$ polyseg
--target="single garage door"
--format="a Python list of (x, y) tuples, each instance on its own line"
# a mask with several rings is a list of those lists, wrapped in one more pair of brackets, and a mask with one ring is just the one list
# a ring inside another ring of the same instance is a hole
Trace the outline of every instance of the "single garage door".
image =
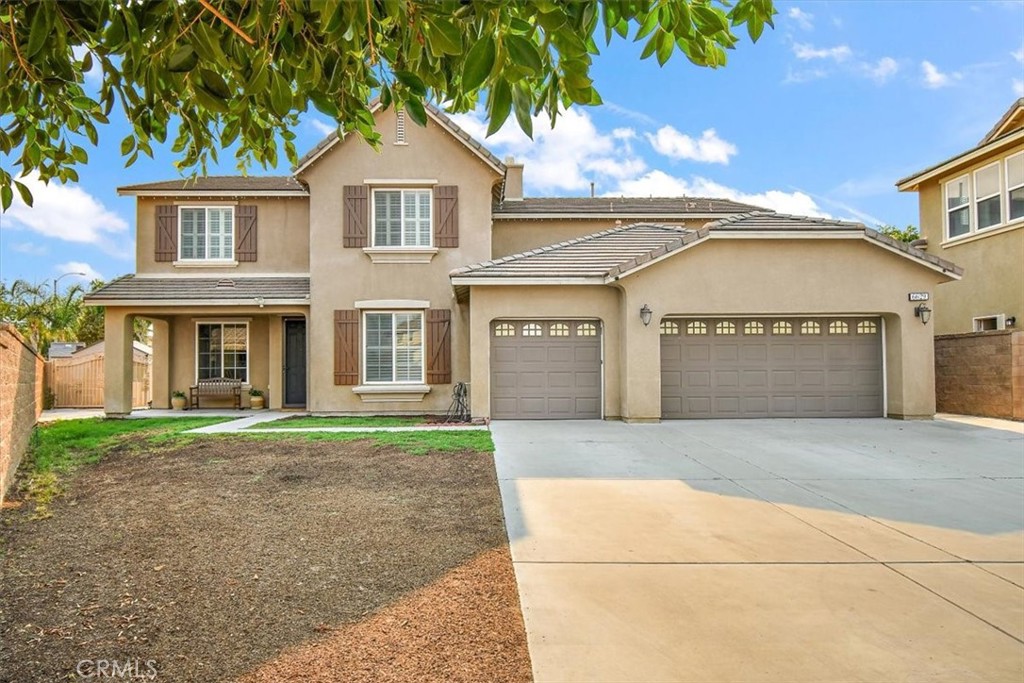
[(598, 321), (564, 320), (514, 320), (493, 322), (491, 330), (491, 414), (493, 419), (592, 419), (601, 417), (601, 327)]
[(664, 319), (661, 324), (662, 415), (667, 418), (843, 417), (875, 417), (883, 414), (881, 321), (877, 318), (814, 318)]

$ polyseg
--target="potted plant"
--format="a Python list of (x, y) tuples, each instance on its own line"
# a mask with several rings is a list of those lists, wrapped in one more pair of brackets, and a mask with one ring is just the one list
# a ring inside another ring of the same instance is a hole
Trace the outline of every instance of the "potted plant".
[(171, 405), (173, 410), (182, 410), (186, 407), (187, 398), (185, 393), (176, 389), (171, 395)]
[(249, 392), (251, 409), (260, 409), (264, 408), (264, 395), (261, 390), (254, 388), (250, 388)]

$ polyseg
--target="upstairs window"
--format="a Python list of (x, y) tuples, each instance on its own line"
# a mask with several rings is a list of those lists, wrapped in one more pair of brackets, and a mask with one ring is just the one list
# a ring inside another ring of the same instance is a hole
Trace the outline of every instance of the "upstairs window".
[(229, 261), (234, 259), (234, 207), (180, 207), (179, 212), (179, 248), (178, 259), (184, 261)]
[(970, 232), (970, 200), (969, 179), (966, 175), (950, 182), (946, 186), (947, 236), (950, 239), (964, 235)]
[(996, 225), (1002, 222), (1001, 214), (1000, 179), (1000, 164), (996, 163), (978, 170), (974, 174), (976, 201), (977, 225), (979, 230)]
[(432, 191), (428, 189), (401, 190), (373, 190), (373, 216), (374, 220), (373, 247), (430, 247), (432, 238)]
[(1008, 192), (1008, 221), (1024, 218), (1024, 152), (1006, 158), (1006, 177)]

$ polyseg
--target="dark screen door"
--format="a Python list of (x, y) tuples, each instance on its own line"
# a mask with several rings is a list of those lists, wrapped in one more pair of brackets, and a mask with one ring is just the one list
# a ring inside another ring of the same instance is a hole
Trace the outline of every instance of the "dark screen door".
[(291, 407), (305, 406), (306, 402), (306, 323), (304, 319), (285, 320), (284, 361), (284, 405)]

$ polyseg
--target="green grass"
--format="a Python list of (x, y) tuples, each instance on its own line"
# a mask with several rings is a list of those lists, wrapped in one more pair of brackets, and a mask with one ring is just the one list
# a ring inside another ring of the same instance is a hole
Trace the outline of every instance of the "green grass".
[(260, 423), (247, 428), (252, 430), (265, 429), (292, 429), (318, 427), (393, 427), (421, 425), (426, 423), (426, 418), (422, 416), (340, 416), (336, 417), (324, 416), (295, 416), (269, 422)]
[[(390, 432), (297, 432), (293, 434), (277, 433), (250, 433), (243, 437), (249, 439), (269, 440), (292, 439), (302, 439), (310, 441), (342, 441), (371, 440), (382, 446), (394, 446), (405, 452), (415, 455), (422, 455), (432, 452), (451, 452), (468, 451), (484, 453), (494, 452), (494, 446), (489, 430), (435, 430), (431, 431)], [(217, 436), (232, 437), (231, 433)]]

